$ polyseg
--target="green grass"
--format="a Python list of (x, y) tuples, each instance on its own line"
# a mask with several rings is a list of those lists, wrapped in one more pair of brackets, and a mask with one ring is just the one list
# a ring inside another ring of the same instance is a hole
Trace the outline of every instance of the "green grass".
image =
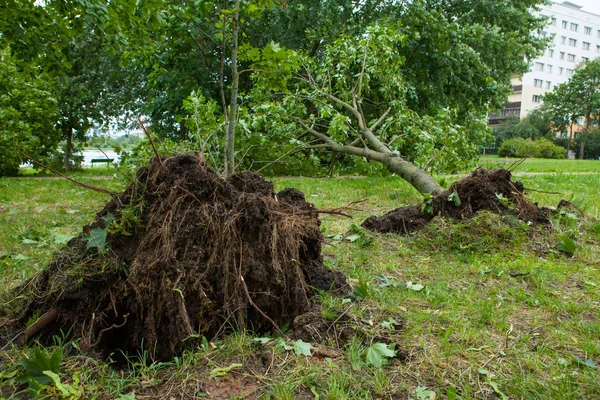
[[(431, 391), (439, 398), (485, 399), (506, 397), (514, 399), (590, 399), (600, 397), (600, 365), (600, 222), (554, 221), (558, 230), (573, 237), (578, 248), (572, 258), (556, 250), (559, 234), (528, 227), (485, 214), (472, 223), (453, 224), (438, 220), (421, 234), (405, 237), (361, 232), (365, 240), (343, 240), (353, 223), (359, 224), (366, 216), (383, 213), (395, 207), (420, 201), (420, 196), (404, 182), (391, 178), (274, 179), (276, 188), (295, 187), (305, 192), (307, 199), (319, 208), (339, 207), (354, 201), (363, 201), (351, 205), (353, 220), (333, 215), (322, 215), (322, 230), (329, 244), (322, 246), (327, 267), (345, 272), (356, 287), (361, 283), (365, 290), (363, 300), (336, 298), (326, 293), (320, 295), (326, 316), (348, 315), (358, 334), (340, 347), (320, 347), (313, 357), (299, 356), (272, 343), (262, 345), (251, 334), (242, 332), (218, 339), (167, 363), (151, 363), (152, 354), (142, 355), (148, 363), (132, 360), (132, 366), (119, 370), (83, 354), (76, 344), (63, 339), (45, 351), (63, 353), (60, 381), (89, 398), (116, 398), (133, 393), (139, 396), (184, 398), (228, 394), (230, 398), (261, 398), (284, 399), (307, 398), (343, 399), (400, 398), (427, 399)], [(0, 278), (9, 288), (43, 267), (59, 245), (55, 235), (76, 235), (103, 205), (108, 196), (74, 186), (62, 180), (26, 177), (0, 180)], [(592, 172), (593, 162), (559, 161), (561, 169), (552, 172), (548, 163), (535, 160), (535, 171), (552, 173), (521, 176), (533, 199), (543, 206), (555, 206), (562, 197), (577, 203), (588, 215), (599, 216), (600, 174), (570, 175), (566, 171)], [(36, 343), (22, 348), (10, 347), (0, 352), (0, 387), (14, 387), (16, 377), (24, 371), (17, 363), (24, 357), (33, 355)], [(381, 340), (395, 343), (404, 355), (379, 369), (365, 361), (368, 347)], [(119, 180), (80, 176), (84, 182), (117, 190), (123, 187)], [(210, 371), (235, 364), (243, 364), (220, 378), (209, 378)], [(41, 397), (61, 396), (58, 387), (48, 384)], [(396, 331), (385, 327), (389, 321), (404, 322), (403, 329)], [(422, 290), (412, 290), (403, 285), (408, 281), (424, 285)], [(23, 242), (27, 236), (37, 243)]]
[[(564, 159), (560, 160), (533, 158), (529, 158), (513, 169), (515, 173), (533, 172), (542, 173), (554, 172), (571, 173), (583, 173), (585, 172), (600, 173), (600, 161), (596, 160), (568, 160)], [(491, 156), (482, 156), (479, 161), (479, 165), (489, 169), (508, 168), (512, 165), (520, 161), (520, 159), (514, 158)]]

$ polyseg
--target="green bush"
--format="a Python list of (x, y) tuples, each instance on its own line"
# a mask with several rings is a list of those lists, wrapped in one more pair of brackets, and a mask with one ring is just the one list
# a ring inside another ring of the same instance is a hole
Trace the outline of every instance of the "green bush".
[(533, 141), (531, 139), (515, 138), (503, 141), (498, 151), (498, 155), (504, 157), (527, 157), (559, 159), (564, 158), (564, 148), (544, 139)]
[(596, 131), (580, 135), (577, 140), (579, 142), (584, 144), (584, 158), (591, 160), (596, 160), (600, 159), (600, 131)]
[(550, 141), (543, 139), (541, 139), (534, 142), (534, 144), (536, 149), (536, 153), (535, 157), (543, 158), (556, 159), (560, 159), (564, 158), (565, 152), (563, 147), (555, 144)]

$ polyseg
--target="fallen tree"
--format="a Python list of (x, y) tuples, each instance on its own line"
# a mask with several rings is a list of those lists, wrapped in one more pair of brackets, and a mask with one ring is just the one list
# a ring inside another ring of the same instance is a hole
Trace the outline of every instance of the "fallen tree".
[[(416, 0), (397, 7), (391, 11), (396, 18), (379, 20), (377, 24), (366, 28), (361, 34), (343, 35), (320, 46), (319, 51), (305, 55), (287, 50), (274, 44), (247, 52), (244, 59), (256, 73), (252, 97), (254, 102), (252, 126), (257, 128), (257, 134), (268, 132), (278, 142), (303, 143), (302, 149), (324, 149), (337, 155), (348, 165), (355, 164), (355, 171), (385, 169), (403, 178), (423, 194), (440, 194), (443, 190), (431, 176), (431, 172), (452, 172), (471, 167), (481, 148), (490, 137), (486, 116), (489, 110), (503, 103), (510, 88), (510, 77), (528, 70), (523, 54), (528, 58), (536, 55), (544, 42), (527, 34), (543, 25), (543, 20), (531, 14), (535, 1), (527, 6), (521, 2), (511, 2), (510, 19), (488, 18), (486, 5), (478, 4), (468, 11), (450, 1), (444, 6)], [(486, 40), (472, 35), (489, 25), (495, 26), (493, 30), (485, 29)], [(490, 43), (498, 44), (499, 55), (490, 56), (488, 47)], [(514, 21), (523, 21), (516, 35)], [(502, 57), (506, 61), (499, 65), (497, 57)]]

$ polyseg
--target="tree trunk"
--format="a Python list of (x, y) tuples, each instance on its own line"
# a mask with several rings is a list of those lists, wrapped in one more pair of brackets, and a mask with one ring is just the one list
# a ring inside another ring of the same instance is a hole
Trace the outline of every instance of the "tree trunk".
[(70, 162), (72, 150), (73, 129), (70, 125), (67, 129), (66, 141), (66, 145), (64, 157), (64, 167), (66, 172), (69, 172), (71, 170), (70, 166)]
[(444, 190), (431, 176), (411, 163), (398, 157), (394, 157), (390, 159), (389, 164), (385, 164), (388, 170), (398, 175), (409, 183), (422, 194), (427, 194), (434, 195), (441, 194)]
[(422, 194), (436, 195), (441, 193), (445, 190), (431, 176), (424, 171), (420, 169), (410, 162), (392, 153), (384, 153), (372, 150), (368, 148), (360, 148), (352, 146), (345, 146), (329, 142), (327, 145), (330, 149), (337, 152), (359, 156), (382, 163), (389, 171), (397, 174), (409, 183)]
[(584, 146), (585, 148), (583, 141), (580, 146), (580, 150), (579, 159), (582, 160), (584, 159)]
[(235, 169), (234, 160), (235, 136), (237, 117), (237, 99), (239, 82), (239, 78), (237, 62), (238, 43), (239, 23), (239, 14), (240, 0), (235, 0), (234, 5), (234, 9), (232, 25), (232, 39), (231, 62), (232, 85), (229, 112), (229, 119), (226, 131), (225, 158), (225, 176), (228, 177), (234, 174)]

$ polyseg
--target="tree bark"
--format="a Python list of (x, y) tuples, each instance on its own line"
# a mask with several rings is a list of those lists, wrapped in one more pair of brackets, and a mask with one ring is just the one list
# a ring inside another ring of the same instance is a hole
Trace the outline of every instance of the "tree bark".
[(234, 5), (234, 10), (232, 24), (232, 39), (231, 62), (232, 85), (229, 112), (229, 119), (226, 131), (225, 158), (225, 176), (228, 177), (234, 174), (235, 170), (234, 160), (235, 134), (237, 118), (237, 100), (239, 81), (238, 67), (237, 62), (238, 44), (239, 22), (239, 14), (240, 0), (235, 0)]
[(64, 167), (66, 172), (69, 172), (71, 170), (70, 166), (70, 162), (72, 150), (73, 126), (69, 126), (67, 129), (66, 141), (66, 145), (64, 157)]
[(431, 176), (424, 171), (420, 169), (410, 162), (403, 159), (403, 158), (392, 153), (384, 153), (372, 150), (368, 148), (360, 148), (352, 146), (339, 145), (331, 141), (327, 143), (327, 147), (333, 151), (341, 153), (359, 156), (382, 163), (389, 171), (397, 174), (409, 183), (422, 194), (436, 195), (441, 193), (445, 190)]

